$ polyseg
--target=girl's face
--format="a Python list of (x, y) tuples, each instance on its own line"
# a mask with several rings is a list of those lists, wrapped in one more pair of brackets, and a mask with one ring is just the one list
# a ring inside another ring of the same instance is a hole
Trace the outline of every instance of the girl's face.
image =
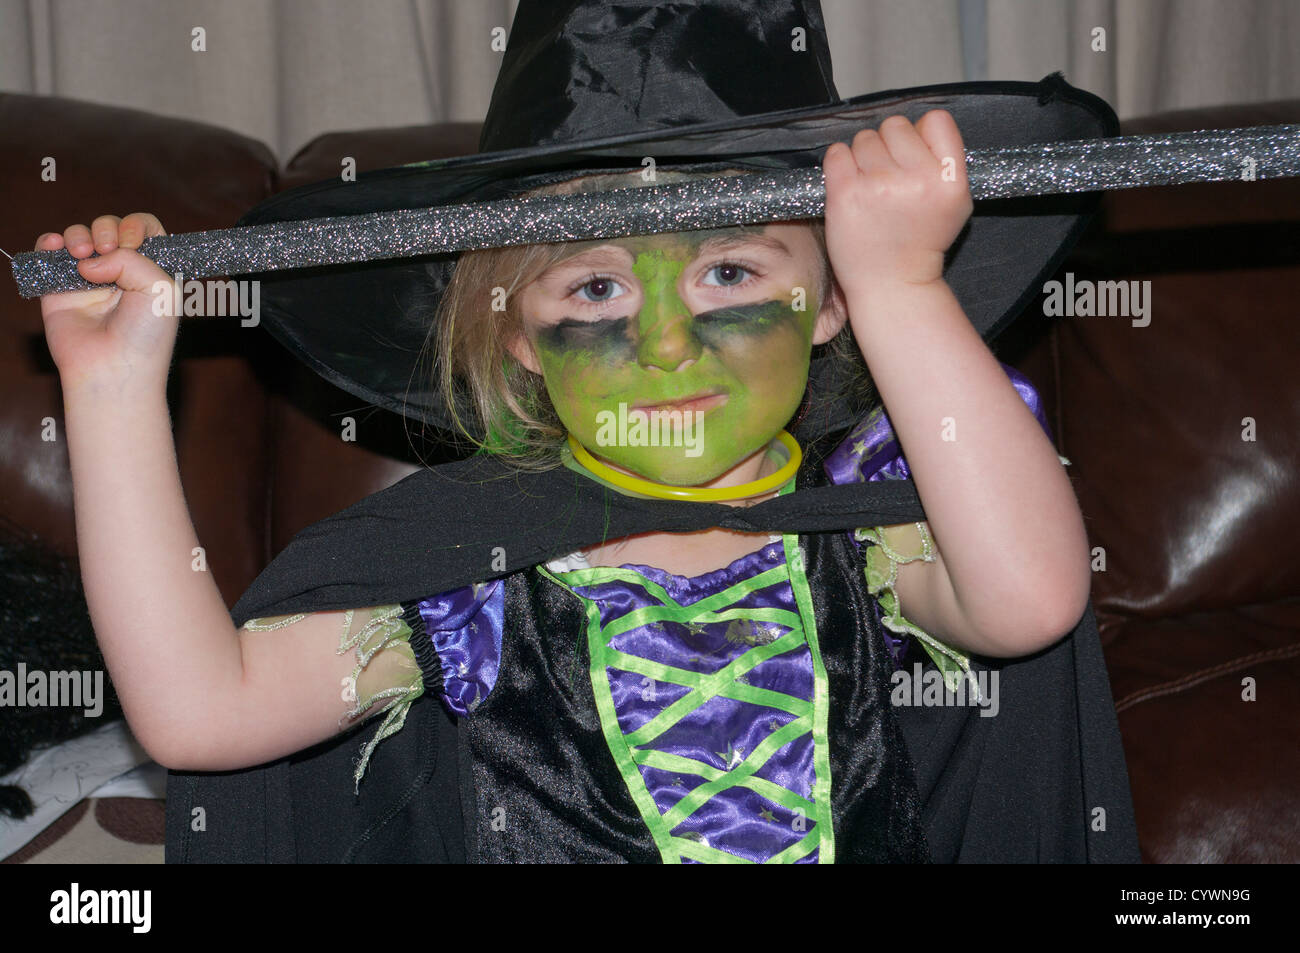
[[(683, 486), (707, 484), (768, 444), (796, 412), (806, 386), (811, 347), (835, 336), (847, 316), (839, 300), (819, 301), (823, 259), (808, 225), (782, 223), (744, 229), (733, 228), (574, 242), (572, 253), (523, 289), (521, 301), (526, 340), (516, 340), (510, 350), (528, 369), (543, 375), (551, 401), (566, 428), (594, 455), (654, 481)], [(644, 413), (643, 426), (638, 434), (636, 412)], [(663, 439), (646, 438), (656, 429)]]

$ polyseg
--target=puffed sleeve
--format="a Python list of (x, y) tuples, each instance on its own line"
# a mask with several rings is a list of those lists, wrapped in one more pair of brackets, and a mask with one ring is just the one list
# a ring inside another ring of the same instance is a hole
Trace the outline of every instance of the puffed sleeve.
[(441, 701), (452, 714), (461, 717), (472, 714), (483, 702), (494, 687), (499, 669), (504, 619), (504, 581), (500, 579), (485, 583), (478, 583), (422, 600), (403, 604), (403, 616), (413, 633), (414, 654), (428, 684), (438, 684)]

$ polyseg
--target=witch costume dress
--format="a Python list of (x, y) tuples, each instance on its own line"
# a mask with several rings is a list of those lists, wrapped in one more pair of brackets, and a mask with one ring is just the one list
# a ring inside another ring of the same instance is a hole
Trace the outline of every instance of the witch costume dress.
[[(167, 862), (1137, 862), (1139, 854), (1123, 752), (1091, 604), (1070, 635), (1030, 657), (985, 660), (955, 651), (907, 620), (894, 588), (900, 564), (934, 557), (921, 503), (883, 407), (846, 403), (833, 361), (813, 355), (804, 407), (792, 428), (804, 456), (776, 496), (748, 507), (638, 498), (604, 482), (570, 458), (552, 471), (520, 473), (494, 452), (422, 470), (299, 532), (230, 610), (235, 627), (276, 630), (321, 610), (345, 612), (339, 652), (357, 652), (347, 695), (356, 714), (385, 712), (307, 750), (256, 767), (230, 772), (168, 772)], [(1052, 75), (1040, 83), (950, 84), (840, 99), (834, 89), (825, 27), (817, 0), (656, 4), (637, 0), (520, 0), (477, 155), (416, 164), (283, 192), (240, 219), (246, 225), (502, 198), (590, 172), (642, 169), (644, 156), (689, 172), (796, 168), (817, 164), (828, 145), (897, 112), (914, 120), (933, 107), (951, 111), (969, 148), (1116, 135), (1119, 123), (1106, 103)], [(457, 264), (453, 255), (264, 276), (261, 324), (302, 361), (347, 392), (425, 423), (448, 426), (438, 395), (412, 386), (430, 311)], [(944, 277), (986, 341), (1023, 310), (1086, 226), (1097, 195), (980, 205), (947, 258)], [(686, 579), (650, 566), (587, 567), (580, 554), (594, 544), (646, 532), (686, 533), (714, 527), (770, 534), (765, 544), (723, 568)], [(1046, 431), (1047, 422), (1033, 385), (1004, 363), (1009, 378)]]
[[(194, 774), (168, 798), (169, 861), (727, 862), (1134, 861), (1138, 855), (1117, 737), (1084, 724), (1080, 710), (1107, 704), (1109, 692), (1095, 647), (1071, 637), (1032, 657), (985, 661), (948, 648), (903, 617), (894, 587), (899, 565), (932, 557), (925, 523), (916, 523), (916, 550), (900, 553), (880, 525), (839, 533), (780, 534), (722, 569), (687, 578), (644, 565), (586, 568), (580, 552), (481, 583), (348, 613), (339, 649), (356, 651), (356, 712), (388, 712), (377, 731), (369, 720), (328, 745), (334, 778), (322, 778), (319, 752), (304, 752), (256, 774)], [(911, 478), (882, 407), (855, 427), (814, 444), (780, 496), (806, 486)], [(1050, 438), (1041, 403), (1029, 380), (1004, 363), (1005, 372)], [(359, 828), (339, 830), (339, 802), (359, 797), (342, 815), (361, 821), (377, 791), (391, 803)], [(305, 616), (248, 619), (248, 629), (278, 629)], [(238, 809), (234, 839), (216, 806)], [(190, 823), (196, 805), (209, 805), (203, 830)], [(1110, 756), (1084, 766), (1083, 747)], [(416, 769), (398, 783), (392, 770), (406, 764)], [(358, 754), (356, 737), (362, 730), (374, 733)]]

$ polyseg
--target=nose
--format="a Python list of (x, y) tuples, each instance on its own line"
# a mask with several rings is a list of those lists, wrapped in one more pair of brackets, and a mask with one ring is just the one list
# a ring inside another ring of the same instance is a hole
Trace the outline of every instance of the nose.
[(643, 309), (639, 319), (638, 363), (645, 367), (657, 367), (666, 371), (673, 371), (698, 358), (702, 348), (701, 344), (693, 329), (693, 315), (678, 298), (676, 306), (669, 306), (666, 302), (655, 309), (655, 313), (648, 314), (649, 305)]
[(702, 351), (702, 345), (694, 331), (694, 316), (677, 291), (676, 284), (681, 268), (680, 263), (675, 267), (661, 267), (644, 270), (641, 275), (644, 293), (643, 305), (638, 316), (637, 360), (642, 367), (657, 367), (666, 371), (673, 371), (697, 359)]

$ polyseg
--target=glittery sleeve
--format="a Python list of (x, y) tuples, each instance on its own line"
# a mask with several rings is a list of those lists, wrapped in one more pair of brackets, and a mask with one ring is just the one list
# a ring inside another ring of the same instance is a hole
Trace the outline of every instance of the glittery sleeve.
[(856, 529), (853, 534), (854, 540), (860, 544), (866, 543), (864, 572), (869, 592), (877, 599), (878, 617), (885, 629), (900, 637), (889, 641), (896, 661), (901, 660), (902, 650), (898, 643), (910, 637), (915, 638), (934, 661), (949, 687), (955, 691), (961, 675), (969, 669), (969, 656), (935, 638), (903, 616), (896, 586), (900, 566), (919, 560), (929, 563), (935, 561), (935, 545), (926, 522), (911, 523)]
[[(354, 652), (357, 664), (340, 689), (343, 700), (354, 703), (339, 721), (340, 730), (348, 719), (364, 720), (385, 712), (387, 716), (374, 735), (363, 747), (354, 778), (357, 789), (373, 751), (380, 741), (402, 728), (411, 704), (424, 693), (425, 684), (410, 641), (413, 632), (402, 615), (402, 605), (394, 604), (348, 610), (344, 613), (337, 653)], [(254, 631), (272, 630), (294, 624), (308, 617), (306, 613), (295, 615), (249, 619), (242, 627)]]

